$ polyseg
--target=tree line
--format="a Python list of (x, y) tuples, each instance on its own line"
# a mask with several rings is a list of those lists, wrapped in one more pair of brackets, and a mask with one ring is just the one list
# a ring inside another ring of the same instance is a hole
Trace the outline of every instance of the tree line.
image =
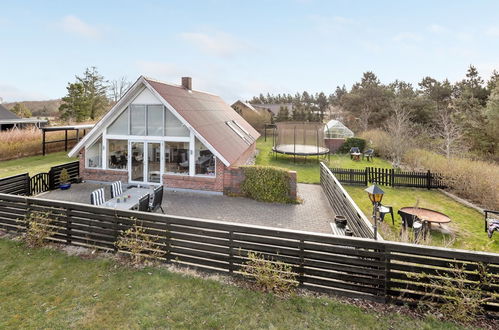
[(485, 81), (474, 66), (470, 65), (463, 80), (452, 84), (448, 79), (440, 80), (430, 77), (424, 77), (416, 86), (400, 80), (384, 85), (373, 72), (365, 72), (359, 82), (355, 83), (349, 90), (344, 86), (336, 88), (334, 92), (327, 95), (323, 92), (313, 94), (307, 92), (292, 94), (262, 94), (250, 100), (250, 103), (260, 104), (277, 103), (292, 103), (292, 111), (283, 107), (276, 118), (277, 121), (294, 120), (322, 121), (326, 119), (338, 119), (358, 133), (374, 129), (380, 129), (393, 135), (406, 138), (410, 136), (414, 139), (438, 140), (438, 149), (448, 157), (452, 154), (463, 152), (470, 152), (481, 158), (486, 158), (491, 155), (495, 158), (499, 157), (499, 83), (499, 73), (495, 70), (489, 80)]
[(62, 97), (63, 102), (59, 108), (60, 115), (61, 119), (68, 121), (82, 122), (88, 120), (95, 121), (108, 111), (110, 107), (122, 97), (131, 84), (124, 76), (118, 80), (108, 81), (98, 71), (96, 67), (91, 67), (86, 69), (82, 76), (75, 76), (76, 81), (68, 83), (66, 96)]

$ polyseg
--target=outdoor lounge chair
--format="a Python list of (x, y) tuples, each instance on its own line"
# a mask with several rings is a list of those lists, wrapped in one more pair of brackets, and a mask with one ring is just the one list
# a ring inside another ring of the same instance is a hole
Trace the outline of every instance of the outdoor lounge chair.
[(415, 242), (418, 242), (419, 238), (419, 236), (422, 232), (423, 236), (424, 240), (425, 239), (428, 231), (429, 230), (427, 221), (423, 221), (416, 216), (405, 212), (400, 210), (398, 212), (402, 219), (402, 229), (405, 230), (408, 228), (413, 228)]
[(149, 194), (147, 194), (145, 195), (139, 199), (138, 210), (139, 211), (147, 212), (149, 209), (149, 202), (150, 198)]
[(393, 208), (392, 206), (384, 205), (380, 205), (379, 210), (380, 215), (381, 219), (381, 221), (383, 221), (386, 214), (390, 214), (392, 219), (392, 224), (394, 224), (394, 219)]
[(91, 193), (90, 198), (91, 204), (94, 205), (98, 206), (104, 204), (105, 202), (105, 195), (104, 188), (99, 188)]
[(123, 190), (122, 183), (121, 181), (116, 181), (112, 183), (110, 187), (111, 193), (111, 198), (114, 198), (122, 194), (123, 194)]
[(495, 231), (499, 231), (499, 211), (485, 210), (484, 209), (485, 221), (485, 230), (487, 233), (489, 238), (492, 238), (492, 236)]
[(366, 157), (368, 162), (373, 160), (374, 153), (374, 149), (368, 149), (368, 150), (364, 152), (362, 158)]
[(162, 205), (164, 187), (162, 186), (160, 186), (154, 189), (154, 191), (152, 201), (149, 206), (149, 212), (155, 212), (158, 208), (161, 209), (161, 210), (163, 214), (165, 213), (163, 209), (161, 203)]

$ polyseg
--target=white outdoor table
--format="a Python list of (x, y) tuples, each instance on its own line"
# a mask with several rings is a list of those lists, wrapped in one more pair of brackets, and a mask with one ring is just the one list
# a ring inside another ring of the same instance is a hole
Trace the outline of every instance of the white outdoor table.
[[(137, 205), (139, 201), (143, 196), (152, 194), (154, 191), (153, 189), (143, 188), (130, 188), (120, 195), (116, 197), (105, 202), (102, 206), (105, 207), (117, 209), (127, 210), (131, 209)], [(123, 197), (130, 195), (125, 202)], [(118, 198), (120, 198), (120, 203), (117, 202)]]

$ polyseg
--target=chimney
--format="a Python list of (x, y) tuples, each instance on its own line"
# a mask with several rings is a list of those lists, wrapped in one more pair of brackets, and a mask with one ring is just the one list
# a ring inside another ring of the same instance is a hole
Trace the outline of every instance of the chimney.
[(190, 77), (182, 77), (182, 87), (188, 90), (192, 90), (192, 78)]

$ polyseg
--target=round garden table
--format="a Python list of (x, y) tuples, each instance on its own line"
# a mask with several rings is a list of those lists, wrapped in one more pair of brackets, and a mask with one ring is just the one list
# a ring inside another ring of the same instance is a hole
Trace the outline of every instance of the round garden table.
[(410, 207), (404, 207), (400, 209), (400, 210), (409, 214), (415, 215), (416, 216), (422, 220), (426, 220), (430, 223), (440, 224), (439, 225), (451, 222), (451, 219), (446, 215), (440, 212), (424, 208)]

